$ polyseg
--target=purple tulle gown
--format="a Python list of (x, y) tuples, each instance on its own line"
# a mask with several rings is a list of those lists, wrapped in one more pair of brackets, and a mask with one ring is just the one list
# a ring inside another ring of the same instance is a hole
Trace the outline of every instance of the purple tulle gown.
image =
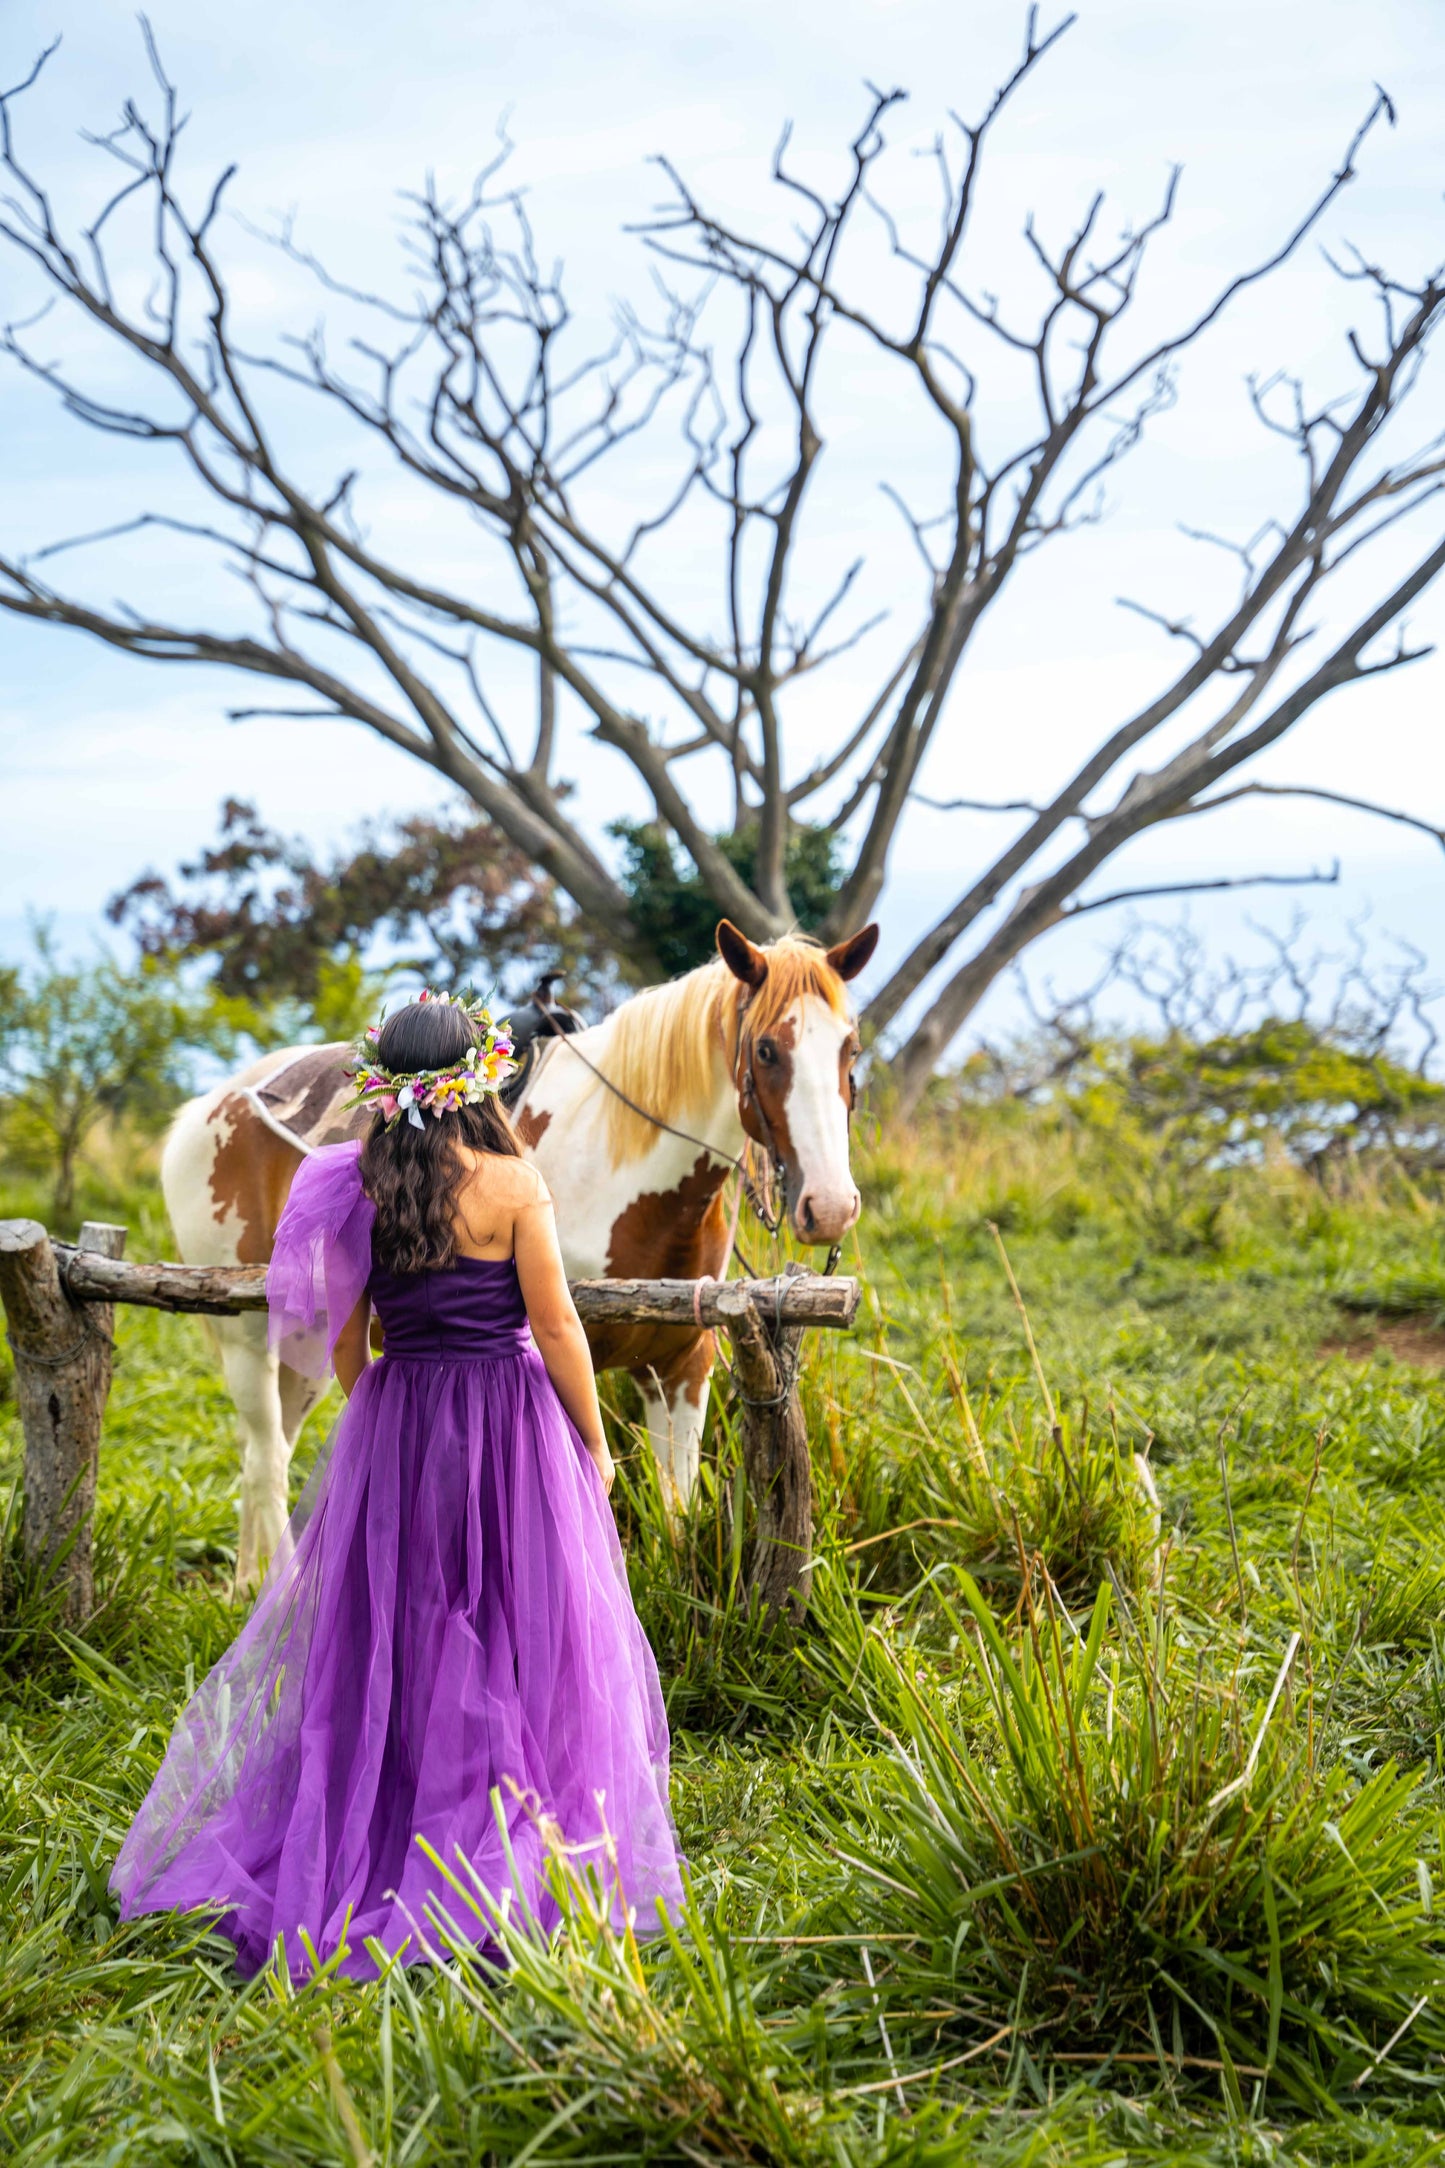
[(608, 1498), (530, 1337), (514, 1263), (462, 1258), (454, 1269), (398, 1278), (371, 1266), (372, 1208), (361, 1187), (356, 1143), (321, 1149), (301, 1165), (282, 1219), (267, 1283), (273, 1343), (292, 1366), (318, 1376), (363, 1291), (383, 1323), (385, 1355), (363, 1373), (243, 1632), (183, 1712), (157, 1776), (123, 1844), (111, 1879), (124, 1915), (213, 1906), (246, 1974), (265, 1964), (280, 1934), (293, 1977), (310, 1972), (302, 1930), (320, 1960), (357, 1979), (378, 1971), (366, 1941), (416, 1962), (439, 1951), (450, 1919), (481, 1944), (486, 1930), (428, 1854), (432, 1850), (459, 1882), (553, 1923), (557, 1913), (544, 1884), (544, 1817), (580, 1868), (596, 1867), (620, 1925), (628, 1912), (644, 1932), (682, 1895), (668, 1796), (668, 1739), (654, 1659), (634, 1612)]

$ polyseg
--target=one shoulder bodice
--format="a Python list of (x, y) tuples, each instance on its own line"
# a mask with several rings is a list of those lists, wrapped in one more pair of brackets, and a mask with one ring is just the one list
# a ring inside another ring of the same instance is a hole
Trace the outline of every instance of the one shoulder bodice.
[(368, 1290), (382, 1326), (385, 1356), (403, 1360), (450, 1361), (482, 1360), (524, 1354), (532, 1345), (514, 1260), (480, 1259), (462, 1256), (452, 1268), (401, 1275), (373, 1268)]

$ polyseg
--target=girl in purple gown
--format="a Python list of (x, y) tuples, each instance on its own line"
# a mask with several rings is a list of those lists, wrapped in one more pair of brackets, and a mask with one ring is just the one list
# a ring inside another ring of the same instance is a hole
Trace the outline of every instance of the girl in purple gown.
[[(616, 1918), (647, 1930), (682, 1894), (668, 1795), (668, 1738), (654, 1661), (633, 1609), (607, 1494), (613, 1480), (587, 1345), (567, 1287), (546, 1187), (519, 1151), (495, 1092), (510, 1072), (509, 1043), (481, 1009), (427, 995), (374, 1031), (357, 1069), (358, 1098), (378, 1108), (365, 1141), (318, 1150), (298, 1168), (267, 1277), (272, 1339), (288, 1364), (316, 1376), (333, 1366), (349, 1402), (242, 1634), (185, 1709), (111, 1876), (123, 1914), (212, 1906), (246, 1974), (263, 1966), (280, 1936), (293, 1977), (332, 1960), (351, 1978), (375, 1977), (378, 1957), (433, 1958), (454, 1926), (483, 1943), (486, 1903), (523, 1903), (547, 1926), (557, 1918), (544, 1878), (549, 1844), (599, 1876)], [(369, 1361), (371, 1310), (381, 1321), (385, 1353)], [(471, 1909), (456, 1888), (486, 1896)]]

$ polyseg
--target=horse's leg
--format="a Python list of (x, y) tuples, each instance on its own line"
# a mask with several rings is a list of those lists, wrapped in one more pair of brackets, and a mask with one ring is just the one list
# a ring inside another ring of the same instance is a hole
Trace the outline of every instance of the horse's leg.
[(279, 1368), (279, 1388), (283, 1426), (289, 1458), (294, 1449), (302, 1425), (324, 1391), (324, 1381), (309, 1377), (292, 1369), (283, 1363)]
[[(279, 1364), (278, 1387), (287, 1466), (288, 1470), (302, 1424), (324, 1389), (324, 1381), (312, 1379), (284, 1364)], [(287, 1524), (271, 1555), (273, 1560), (290, 1557), (292, 1548), (289, 1526), (288, 1489), (283, 1486), (283, 1507)]]
[(255, 1586), (283, 1540), (288, 1516), (287, 1480), (290, 1446), (283, 1416), (279, 1361), (267, 1346), (267, 1320), (253, 1315), (216, 1321), (216, 1335), (227, 1386), (238, 1412), (242, 1441), (241, 1491), (236, 1576), (237, 1590)]
[(691, 1499), (698, 1477), (702, 1436), (705, 1424), (710, 1376), (716, 1356), (713, 1335), (706, 1332), (661, 1370), (652, 1366), (634, 1373), (641, 1392), (650, 1443), (658, 1466), (664, 1504), (669, 1520), (676, 1520)]

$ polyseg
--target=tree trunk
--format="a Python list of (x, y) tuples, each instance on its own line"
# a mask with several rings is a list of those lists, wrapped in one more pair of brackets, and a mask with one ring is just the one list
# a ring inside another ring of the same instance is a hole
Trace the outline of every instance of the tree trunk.
[[(65, 1615), (72, 1624), (81, 1624), (93, 1608), (91, 1519), (97, 1479), (100, 1434), (112, 1370), (113, 1309), (101, 1303), (71, 1304), (63, 1286), (56, 1254), (46, 1230), (33, 1220), (0, 1222), (0, 1303), (5, 1311), (15, 1363), (17, 1395), (24, 1439), (24, 1549), (27, 1560), (65, 1580)], [(78, 1249), (118, 1258), (125, 1244), (125, 1228), (88, 1222), (80, 1231)]]

